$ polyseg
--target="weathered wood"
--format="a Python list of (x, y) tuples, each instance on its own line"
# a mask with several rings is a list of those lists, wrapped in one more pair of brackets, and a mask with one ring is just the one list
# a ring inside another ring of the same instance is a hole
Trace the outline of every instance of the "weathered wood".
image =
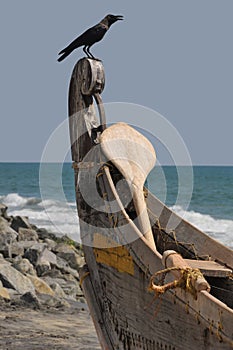
[(221, 277), (223, 278), (228, 277), (232, 275), (232, 270), (214, 261), (192, 260), (194, 259), (185, 259), (185, 260), (192, 268), (199, 269), (205, 276), (214, 277)]
[(101, 312), (101, 308), (99, 305), (99, 301), (97, 297), (96, 296), (95, 287), (93, 287), (92, 282), (90, 278), (90, 273), (88, 268), (86, 264), (79, 270), (80, 280), (80, 284), (85, 295), (85, 297), (89, 306), (90, 312), (93, 318), (94, 324), (96, 329), (99, 336), (99, 339), (102, 349), (107, 350), (111, 348), (112, 344), (111, 339), (106, 331), (106, 329), (104, 326), (104, 321), (103, 316)]
[(105, 83), (104, 72), (102, 64), (100, 61), (84, 58), (79, 61), (74, 68), (71, 78), (69, 90), (69, 118), (70, 136), (72, 159), (75, 162), (81, 162), (85, 156), (95, 143), (94, 142), (97, 136), (95, 130), (100, 124), (96, 116), (92, 94), (94, 94), (102, 92)]
[[(215, 240), (203, 232), (168, 208), (168, 207), (152, 194), (148, 191), (147, 202), (148, 210), (151, 221), (158, 227), (156, 238), (157, 244), (162, 246), (162, 250), (174, 249), (178, 252), (182, 251), (183, 253), (187, 252), (190, 257), (195, 259), (199, 257), (201, 259), (210, 259), (214, 261), (218, 261), (223, 265), (233, 270), (233, 251), (219, 242)], [(160, 238), (160, 234), (161, 232), (162, 239), (161, 243), (157, 242)], [(174, 218), (170, 221), (171, 217)]]
[(152, 145), (145, 137), (125, 123), (118, 123), (108, 128), (101, 134), (100, 141), (103, 152), (107, 158), (109, 160), (113, 163), (128, 182), (129, 183), (140, 226), (141, 232), (146, 238), (153, 249), (156, 249), (148, 215), (143, 191), (143, 187), (146, 179), (156, 162), (156, 157), (154, 149)]
[[(98, 60), (93, 60), (88, 58), (84, 58), (86, 59), (81, 60), (81, 67), (82, 80), (78, 80), (81, 82), (81, 91), (83, 95), (89, 95), (87, 96), (93, 95), (97, 93), (102, 93), (105, 83), (105, 76), (103, 67), (102, 62)], [(79, 64), (80, 66), (80, 61)]]
[(163, 256), (162, 261), (165, 268), (177, 268), (177, 270), (172, 270), (172, 272), (175, 276), (175, 277), (179, 279), (182, 278), (182, 271), (186, 271), (185, 270), (189, 271), (190, 269), (190, 281), (192, 285), (196, 292), (200, 292), (201, 290), (205, 290), (210, 291), (210, 286), (202, 274), (198, 274), (194, 273), (197, 271), (192, 271), (193, 267), (191, 267), (187, 260), (188, 259), (183, 259), (180, 254), (177, 254), (177, 252), (170, 250), (163, 252)]
[[(210, 256), (214, 260), (233, 268), (233, 252), (215, 241), (173, 213), (151, 194), (148, 192), (147, 205), (157, 250), (152, 249), (136, 225), (136, 209), (132, 202), (125, 204), (125, 196), (129, 191), (128, 184), (121, 182), (121, 192), (115, 190), (116, 183), (124, 177), (114, 166), (103, 165), (106, 159), (100, 151), (98, 130), (99, 122), (95, 114), (92, 96), (84, 95), (81, 90), (82, 80), (88, 78), (82, 75), (84, 70), (89, 74), (93, 72), (83, 69), (84, 63), (82, 59), (75, 68), (71, 80), (69, 102), (72, 157), (74, 162), (76, 195), (81, 235), (85, 257), (88, 268), (81, 273), (81, 281), (102, 347), (111, 350), (159, 349), (180, 350), (184, 349), (197, 350), (225, 350), (233, 348), (232, 330), (233, 314), (232, 306), (233, 282), (229, 275), (223, 278), (209, 277), (208, 281), (211, 286), (211, 292), (199, 291), (196, 300), (192, 294), (180, 288), (169, 290), (159, 298), (148, 290), (151, 276), (164, 268), (162, 264), (162, 255), (166, 249), (174, 249), (187, 259), (191, 259), (188, 265)], [(174, 276), (168, 274), (165, 281), (157, 280), (161, 284), (174, 280)], [(85, 187), (87, 192), (91, 192), (90, 201), (86, 199)]]

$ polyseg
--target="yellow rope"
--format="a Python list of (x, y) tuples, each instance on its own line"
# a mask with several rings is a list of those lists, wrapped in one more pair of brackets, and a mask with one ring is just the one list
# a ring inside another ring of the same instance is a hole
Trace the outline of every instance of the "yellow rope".
[[(197, 292), (195, 288), (192, 283), (192, 281), (194, 281), (201, 277), (203, 277), (202, 273), (197, 269), (187, 268), (171, 267), (157, 272), (151, 277), (150, 282), (148, 289), (149, 291), (153, 291), (157, 295), (163, 294), (168, 290), (174, 289), (178, 287), (181, 288), (190, 293), (196, 298), (197, 294)], [(181, 275), (182, 276), (178, 279), (166, 284), (162, 285), (158, 285), (154, 283), (154, 280), (157, 276), (171, 272), (172, 271), (180, 271)]]
[(86, 277), (90, 275), (90, 272), (89, 271), (87, 272), (81, 277), (79, 282), (80, 286), (81, 288), (82, 286), (82, 285)]

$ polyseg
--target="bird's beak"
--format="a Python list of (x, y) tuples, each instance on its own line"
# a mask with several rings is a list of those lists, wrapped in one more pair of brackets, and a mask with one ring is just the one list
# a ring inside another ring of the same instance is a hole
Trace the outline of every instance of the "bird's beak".
[(119, 20), (123, 20), (123, 16), (121, 15), (116, 15), (115, 17), (116, 21)]

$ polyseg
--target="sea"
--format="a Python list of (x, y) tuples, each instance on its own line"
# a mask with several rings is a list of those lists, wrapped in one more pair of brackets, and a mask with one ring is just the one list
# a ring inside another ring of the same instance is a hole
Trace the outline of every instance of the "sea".
[[(147, 179), (146, 186), (164, 203), (178, 214), (210, 236), (233, 249), (233, 166), (196, 166), (192, 167), (158, 166), (152, 170)], [(39, 227), (44, 228), (60, 236), (65, 234), (80, 243), (80, 234), (75, 199), (74, 173), (70, 163), (0, 163), (0, 202), (8, 206), (8, 214), (25, 216), (29, 217), (31, 223)]]

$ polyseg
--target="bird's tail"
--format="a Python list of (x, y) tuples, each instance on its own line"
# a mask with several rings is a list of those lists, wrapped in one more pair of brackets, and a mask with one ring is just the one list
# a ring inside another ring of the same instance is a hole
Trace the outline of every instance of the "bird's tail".
[(63, 61), (73, 50), (74, 49), (69, 49), (67, 48), (65, 49), (58, 53), (60, 54), (58, 55), (62, 54), (62, 56), (61, 56), (56, 60), (59, 62)]

